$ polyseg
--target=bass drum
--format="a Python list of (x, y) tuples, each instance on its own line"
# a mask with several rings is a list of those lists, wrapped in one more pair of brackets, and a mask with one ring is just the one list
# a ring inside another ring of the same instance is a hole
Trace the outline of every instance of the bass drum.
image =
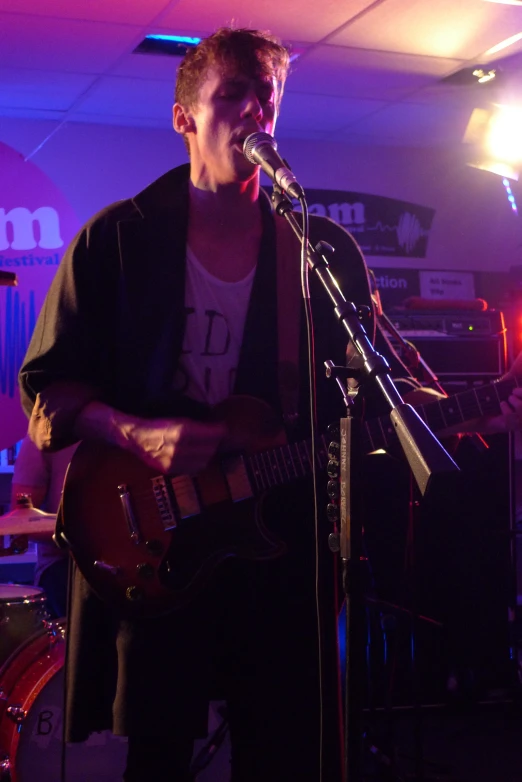
[[(0, 672), (0, 782), (60, 782), (61, 774), (63, 694), (63, 670), (65, 655), (65, 620), (59, 620), (25, 641), (9, 659)], [(66, 745), (66, 782), (114, 782), (122, 779), (127, 753), (126, 739), (106, 731), (92, 734), (86, 742)], [(229, 782), (230, 773), (228, 732), (221, 705), (211, 704), (209, 719), (209, 739), (196, 742), (194, 757), (197, 782)]]
[(46, 608), (46, 598), (44, 590), (38, 587), (7, 583), (8, 584), (0, 584), (0, 665), (4, 664), (12, 653), (27, 639), (39, 630), (43, 629), (48, 615)]

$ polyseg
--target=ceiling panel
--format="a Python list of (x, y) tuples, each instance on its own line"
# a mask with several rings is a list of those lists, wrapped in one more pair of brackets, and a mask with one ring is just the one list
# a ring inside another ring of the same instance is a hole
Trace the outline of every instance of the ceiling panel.
[(333, 97), (311, 94), (294, 93), (289, 91), (285, 95), (282, 112), (278, 120), (277, 129), (296, 129), (301, 127), (316, 131), (336, 130), (367, 115), (385, 106), (385, 102), (379, 101), (357, 99), (346, 101), (340, 101)]
[(176, 70), (182, 58), (163, 55), (147, 55), (139, 53), (130, 53), (119, 60), (110, 69), (111, 75), (115, 75), (158, 80), (170, 81), (173, 86), (176, 78)]
[(0, 68), (0, 107), (35, 109), (67, 110), (75, 101), (79, 93), (83, 93), (89, 86), (93, 77), (89, 75), (58, 72), (38, 71)]
[(404, 103), (400, 104), (392, 104), (362, 118), (357, 123), (356, 128), (346, 126), (332, 135), (332, 140), (341, 140), (345, 132), (350, 132), (354, 130), (359, 134), (364, 134), (368, 140), (379, 140), (379, 144), (395, 143), (400, 140), (407, 145), (416, 146), (425, 146), (443, 144), (447, 137), (447, 122), (452, 124), (455, 141), (461, 141), (467, 124), (469, 120), (469, 111), (464, 107), (453, 106), (442, 113), (438, 107), (424, 104)]
[(149, 23), (171, 3), (167, 0), (102, 0), (51, 0), (51, 2), (38, 2), (34, 0), (0, 0), (0, 11), (21, 14), (47, 16), (57, 18), (97, 21), (102, 21), (135, 25), (144, 25)]
[(440, 78), (462, 66), (462, 61), (382, 52), (373, 52), (357, 49), (351, 49), (335, 46), (318, 46), (296, 63), (288, 83), (293, 91), (321, 93), (346, 97), (366, 97), (370, 95), (374, 98), (387, 100), (396, 99), (433, 83), (434, 78)]
[(376, 0), (323, 0), (319, 3), (315, 0), (258, 0), (254, 3), (248, 3), (243, 0), (229, 0), (225, 2), (210, 2), (206, 0), (180, 0), (162, 18), (160, 27), (182, 31), (186, 33), (210, 31), (220, 26), (232, 23), (237, 27), (268, 29), (284, 40), (307, 42), (316, 42), (373, 4)]
[(439, 0), (432, 2), (425, 0), (388, 0), (369, 14), (360, 18), (330, 39), (329, 43), (386, 51), (392, 51), (449, 58), (472, 59), (496, 44), (522, 30), (522, 8), (518, 7), (483, 2), (479, 0)]
[(122, 55), (129, 51), (140, 34), (139, 28), (107, 23), (57, 19), (11, 14), (0, 14), (0, 66), (4, 67), (38, 69), (49, 71), (62, 70), (66, 72), (101, 73)]
[(172, 87), (168, 82), (110, 77), (102, 77), (85, 97), (80, 100), (75, 108), (77, 112), (99, 114), (107, 113), (115, 116), (140, 117), (156, 119), (164, 119), (167, 126), (171, 124), (173, 97)]
[(162, 117), (130, 116), (110, 113), (106, 111), (102, 111), (98, 114), (94, 112), (87, 112), (75, 111), (67, 116), (67, 121), (70, 122), (121, 126), (160, 129), (164, 130), (172, 127), (171, 123)]

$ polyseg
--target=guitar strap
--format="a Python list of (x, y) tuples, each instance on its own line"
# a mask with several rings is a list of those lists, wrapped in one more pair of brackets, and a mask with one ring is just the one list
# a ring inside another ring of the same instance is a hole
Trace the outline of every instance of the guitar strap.
[(278, 358), (278, 385), (284, 421), (289, 428), (297, 422), (299, 397), (299, 346), (301, 311), (300, 252), (300, 242), (283, 216), (274, 215), (276, 231), (277, 285)]

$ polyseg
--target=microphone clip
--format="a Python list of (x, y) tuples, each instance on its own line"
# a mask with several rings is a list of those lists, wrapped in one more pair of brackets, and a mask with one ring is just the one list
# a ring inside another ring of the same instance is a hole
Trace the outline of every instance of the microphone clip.
[(282, 216), (294, 210), (293, 204), (291, 200), (282, 190), (279, 185), (274, 183), (271, 196), (272, 207), (277, 215)]

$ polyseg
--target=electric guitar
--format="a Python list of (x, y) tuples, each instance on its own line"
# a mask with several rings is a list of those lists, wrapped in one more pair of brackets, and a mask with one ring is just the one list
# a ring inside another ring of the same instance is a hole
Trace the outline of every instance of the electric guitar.
[[(197, 478), (159, 474), (122, 449), (95, 441), (83, 441), (74, 454), (65, 481), (61, 519), (63, 535), (81, 572), (94, 590), (124, 614), (138, 616), (157, 615), (185, 605), (206, 584), (215, 568), (228, 557), (262, 560), (278, 557), (284, 552), (284, 545), (265, 525), (262, 518), (262, 498), (270, 488), (305, 478), (313, 472), (310, 442), (288, 443), (266, 403), (249, 397), (231, 397), (221, 408), (221, 416), (229, 425), (234, 452), (217, 457)], [(416, 410), (434, 432), (487, 415), (500, 414), (500, 401), (506, 400), (518, 381), (510, 378), (417, 406)], [(397, 435), (388, 416), (364, 422), (362, 434), (365, 453), (389, 446)], [(328, 440), (322, 435), (316, 450), (317, 468), (325, 467), (328, 460)]]

